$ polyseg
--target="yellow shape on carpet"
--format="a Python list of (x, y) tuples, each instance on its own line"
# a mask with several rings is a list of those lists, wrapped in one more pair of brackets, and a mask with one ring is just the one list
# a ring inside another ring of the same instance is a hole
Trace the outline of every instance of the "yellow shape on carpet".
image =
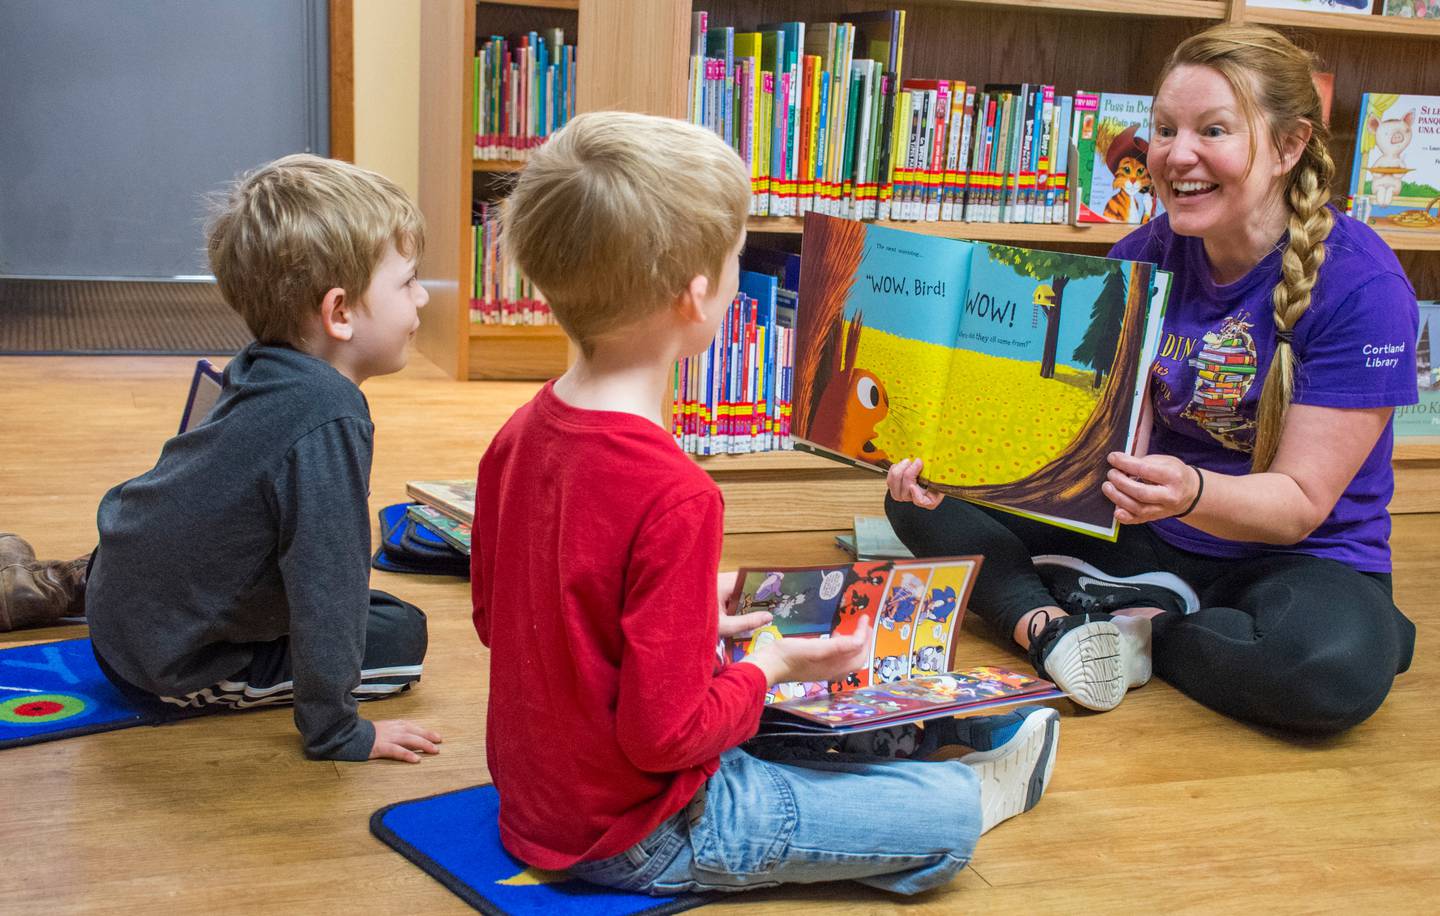
[(568, 873), (561, 871), (550, 871), (533, 868), (528, 868), (509, 878), (497, 881), (496, 884), (511, 886), (524, 886), (557, 883), (569, 880)]

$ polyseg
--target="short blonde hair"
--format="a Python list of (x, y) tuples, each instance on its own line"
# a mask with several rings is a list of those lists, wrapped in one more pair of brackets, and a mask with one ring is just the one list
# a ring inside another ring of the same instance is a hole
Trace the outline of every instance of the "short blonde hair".
[(520, 173), (502, 211), (501, 240), (524, 273), (541, 290), (561, 327), (588, 355), (596, 337), (645, 317), (674, 301), (696, 275), (716, 279), (743, 232), (750, 202), (749, 171), (739, 156), (713, 133), (679, 120), (609, 110), (579, 115), (542, 146)]
[(331, 288), (341, 288), (358, 307), (365, 308), (362, 297), (389, 243), (406, 258), (419, 259), (424, 245), (423, 216), (403, 190), (383, 176), (342, 161), (298, 153), (270, 162), (241, 177), (215, 202), (207, 233), (207, 255), (222, 294), (261, 343), (300, 344), (306, 322)]

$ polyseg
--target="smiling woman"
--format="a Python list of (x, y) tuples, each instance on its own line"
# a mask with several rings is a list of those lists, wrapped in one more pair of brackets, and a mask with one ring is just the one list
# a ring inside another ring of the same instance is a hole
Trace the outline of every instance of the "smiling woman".
[(1125, 528), (1114, 545), (969, 505), (945, 502), (917, 486), (915, 463), (901, 461), (891, 469), (888, 511), (898, 534), (916, 556), (980, 553), (987, 557), (972, 599), (975, 610), (1028, 647), (1037, 668), (1090, 708), (1109, 709), (1154, 672), (1205, 705), (1244, 720), (1305, 732), (1337, 732), (1363, 721), (1383, 703), (1395, 675), (1409, 668), (1415, 628), (1391, 602), (1388, 500), (1393, 490), (1391, 411), (1417, 400), (1413, 352), (1418, 320), (1414, 291), (1391, 250), (1373, 231), (1330, 206), (1332, 164), (1309, 55), (1271, 29), (1223, 24), (1181, 42), (1162, 69), (1154, 105), (1148, 168), (1166, 212), (1114, 246), (1111, 257), (1155, 262), (1175, 275), (1163, 336), (1175, 342), (1153, 361), (1143, 443), (1136, 456), (1112, 452), (1103, 491)]

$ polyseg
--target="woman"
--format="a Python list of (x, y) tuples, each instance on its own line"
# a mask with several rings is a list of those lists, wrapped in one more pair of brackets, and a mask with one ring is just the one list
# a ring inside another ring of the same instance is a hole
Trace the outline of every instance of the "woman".
[(919, 461), (903, 461), (890, 468), (887, 511), (899, 536), (918, 555), (982, 553), (986, 559), (971, 603), (976, 613), (1013, 635), (1039, 669), (1087, 707), (1108, 710), (1155, 672), (1195, 699), (1235, 718), (1300, 732), (1333, 733), (1360, 723), (1381, 705), (1396, 674), (1409, 668), (1415, 629), (1391, 601), (1388, 502), (1393, 491), (1391, 412), (1417, 399), (1413, 349), (1418, 320), (1414, 291), (1390, 249), (1371, 229), (1328, 206), (1334, 167), (1307, 54), (1270, 29), (1223, 24), (1185, 40), (1165, 63), (1154, 101), (1148, 167), (1167, 213), (1118, 242), (1111, 256), (1156, 262), (1175, 276), (1163, 337), (1172, 342), (1153, 363), (1140, 455), (1112, 454), (1104, 491), (1123, 526), (1115, 545), (940, 496), (918, 485)]

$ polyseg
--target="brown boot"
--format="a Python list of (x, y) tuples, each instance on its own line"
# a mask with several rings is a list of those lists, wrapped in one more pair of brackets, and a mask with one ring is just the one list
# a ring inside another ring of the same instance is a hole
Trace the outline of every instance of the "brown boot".
[(0, 632), (27, 627), (54, 625), (63, 617), (83, 616), (88, 555), (71, 561), (36, 562), (32, 547), (16, 535), (0, 535)]

